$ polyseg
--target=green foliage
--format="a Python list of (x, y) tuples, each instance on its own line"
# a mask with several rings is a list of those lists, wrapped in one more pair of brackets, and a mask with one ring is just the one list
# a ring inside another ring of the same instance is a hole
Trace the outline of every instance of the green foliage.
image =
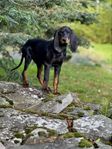
[[(0, 14), (0, 20), (1, 30), (13, 32), (22, 32), (34, 35), (37, 34), (37, 35), (41, 33), (41, 37), (42, 36), (42, 32), (40, 31), (46, 31), (51, 27), (56, 27), (59, 23), (63, 23), (67, 21), (70, 22), (79, 21), (83, 24), (89, 24), (93, 23), (96, 19), (95, 13), (91, 13), (86, 10), (87, 8), (86, 6), (85, 8), (84, 2), (82, 5), (82, 1), (73, 2), (75, 1), (68, 2), (65, 0), (58, 0), (54, 1), (48, 0), (41, 0), (33, 1), (35, 0), (30, 1), (30, 4), (25, 1), (27, 0), (19, 1), (18, 0), (12, 1), (6, 1), (8, 2), (2, 0), (1, 6), (0, 8), (4, 8), (4, 9)], [(80, 11), (76, 8), (80, 7)], [(29, 7), (26, 6), (29, 5)], [(85, 4), (88, 5), (90, 4)]]
[[(112, 43), (112, 20), (111, 22), (112, 18), (112, 7), (110, 3), (104, 2), (106, 3), (102, 2), (104, 3), (101, 3), (96, 7), (94, 11), (97, 12), (97, 21), (89, 25), (89, 26), (84, 24), (76, 23), (75, 24), (73, 23), (72, 22), (71, 27), (76, 29), (78, 36), (79, 34), (82, 38), (83, 36), (86, 37), (90, 41), (94, 42), (93, 41), (97, 43)], [(91, 8), (90, 11), (92, 11)]]
[[(69, 2), (66, 0), (58, 0), (54, 1), (50, 0), (11, 0), (9, 1), (5, 0), (1, 0), (0, 3), (0, 32), (2, 32), (1, 36), (0, 37), (1, 41), (0, 42), (1, 46), (0, 48), (0, 52), (2, 56), (2, 60), (0, 63), (1, 68), (2, 68), (1, 72), (4, 72), (5, 79), (8, 73), (8, 81), (10, 77), (18, 78), (16, 73), (13, 77), (12, 73), (10, 76), (9, 70), (12, 66), (13, 65), (13, 61), (10, 56), (6, 50), (6, 45), (15, 47), (13, 48), (20, 47), (26, 40), (26, 39), (31, 37), (31, 36), (35, 37), (39, 36), (40, 37), (45, 37), (50, 38), (54, 35), (54, 30), (61, 24), (68, 22), (73, 22), (77, 21), (87, 25), (93, 23), (96, 19), (96, 14), (93, 12), (89, 12), (87, 7), (91, 7), (90, 3), (83, 2), (82, 0), (77, 2), (73, 1)], [(87, 44), (86, 43), (84, 38), (80, 40), (81, 45)], [(23, 38), (25, 34), (31, 35), (26, 38)], [(21, 33), (22, 31), (22, 37), (21, 35), (15, 33)], [(8, 32), (9, 34), (8, 35), (3, 32)]]
[(24, 35), (21, 33), (16, 34), (15, 32), (15, 34), (5, 33), (2, 32), (0, 35), (0, 41), (1, 45), (0, 50), (0, 57), (1, 55), (0, 60), (0, 80), (6, 80), (8, 81), (12, 79), (13, 78), (14, 80), (18, 80), (19, 78), (20, 77), (18, 72), (16, 71), (11, 73), (11, 71), (10, 71), (14, 66), (15, 64), (13, 59), (10, 55), (8, 51), (6, 50), (8, 46), (12, 47), (12, 49), (18, 50), (18, 47), (22, 47), (20, 46), (30, 37), (31, 39), (31, 36), (25, 35), (24, 33)]
[(103, 102), (103, 105), (101, 110), (102, 114), (112, 119), (112, 103), (107, 100), (108, 101)]

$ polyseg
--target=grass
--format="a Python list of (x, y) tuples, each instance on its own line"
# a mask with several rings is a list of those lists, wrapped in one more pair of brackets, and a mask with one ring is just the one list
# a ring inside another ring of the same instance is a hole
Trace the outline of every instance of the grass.
[(64, 64), (64, 66), (62, 69), (62, 74), (60, 78), (60, 89), (63, 93), (71, 91), (72, 92), (76, 92), (79, 96), (80, 99), (87, 101), (100, 102), (100, 100), (103, 100), (112, 98), (112, 74), (111, 74), (107, 72), (103, 69), (98, 67), (80, 66), (78, 66), (70, 64)]
[[(108, 106), (111, 101), (112, 103), (112, 73), (108, 71), (101, 67), (95, 66), (88, 66), (76, 65), (69, 63), (64, 63), (62, 67), (61, 75), (60, 76), (59, 91), (63, 94), (71, 92), (77, 93), (77, 94), (80, 99), (81, 100), (85, 102), (90, 102), (100, 104), (103, 106), (103, 110), (102, 112), (103, 114), (107, 113)], [(112, 53), (110, 44), (103, 45), (99, 44), (95, 44), (93, 45), (96, 53), (102, 55), (104, 59), (104, 61), (109, 62), (110, 65)], [(40, 88), (40, 85), (36, 77), (37, 69), (36, 71), (36, 66), (35, 64), (31, 64), (28, 70), (28, 75), (30, 84), (35, 87)], [(50, 81), (49, 83), (52, 88), (53, 76), (53, 69), (51, 69), (50, 76)], [(24, 66), (20, 67), (19, 72), (21, 72), (23, 68), (23, 67)]]
[(106, 59), (106, 62), (112, 64), (112, 44), (93, 44), (94, 48), (96, 53), (100, 55), (105, 61)]
[[(100, 67), (94, 66), (80, 66), (69, 63), (64, 63), (62, 67), (61, 75), (60, 76), (59, 91), (63, 94), (71, 92), (77, 93), (77, 94), (80, 99), (81, 100), (87, 102), (99, 103), (103, 105), (107, 106), (109, 102), (112, 102), (112, 73), (111, 73)], [(33, 65), (31, 64), (28, 70), (28, 76), (31, 86), (36, 86), (34, 87), (40, 88), (40, 85), (36, 77), (36, 65)], [(52, 88), (53, 76), (53, 69), (51, 69), (50, 76), (50, 81), (49, 83)], [(21, 72), (22, 70), (22, 66), (19, 70)]]

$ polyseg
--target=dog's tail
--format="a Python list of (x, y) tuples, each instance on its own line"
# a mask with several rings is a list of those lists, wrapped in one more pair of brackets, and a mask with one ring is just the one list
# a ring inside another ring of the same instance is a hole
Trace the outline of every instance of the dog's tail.
[(19, 64), (19, 65), (12, 69), (10, 70), (12, 71), (20, 67), (22, 63), (24, 58), (23, 53)]

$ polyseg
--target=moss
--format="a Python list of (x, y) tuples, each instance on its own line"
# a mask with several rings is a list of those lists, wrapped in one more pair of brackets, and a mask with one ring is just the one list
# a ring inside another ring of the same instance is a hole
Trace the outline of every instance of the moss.
[[(25, 112), (29, 114), (38, 114), (38, 112), (31, 109), (24, 109), (20, 111)], [(18, 108), (15, 109), (18, 110)]]
[(38, 114), (38, 116), (45, 116), (51, 118), (65, 120), (67, 118), (72, 117), (74, 120), (74, 116), (66, 113), (62, 113), (56, 114), (45, 112), (39, 112), (31, 110), (24, 110), (24, 112), (32, 114)]
[(63, 138), (73, 138), (74, 137), (74, 133), (70, 132), (65, 134), (64, 133)]
[(64, 133), (63, 138), (76, 138), (83, 137), (81, 133), (75, 132), (69, 132), (65, 134)]
[(62, 120), (63, 119), (69, 118), (73, 119), (71, 115), (63, 113), (58, 114), (59, 118), (60, 116)]
[(54, 130), (48, 129), (49, 137), (53, 136), (57, 136), (57, 132)]
[(24, 134), (20, 132), (16, 132), (14, 136), (17, 138), (23, 138), (24, 136)]
[(43, 101), (43, 102), (47, 102), (51, 100), (50, 98), (46, 97)]
[(40, 116), (44, 116), (48, 117), (49, 115), (49, 113), (47, 112), (39, 112), (38, 115)]
[(0, 108), (12, 108), (12, 105), (0, 105)]
[(76, 138), (83, 137), (83, 135), (81, 133), (77, 132), (75, 132), (75, 136)]
[(59, 103), (62, 104), (62, 100), (58, 99), (55, 101)]
[(82, 139), (79, 143), (79, 147), (84, 148), (84, 147), (88, 148), (92, 147), (92, 143), (89, 141), (85, 139)]
[(82, 109), (87, 110), (91, 110), (91, 107), (90, 106), (86, 106)]
[(83, 117), (84, 115), (84, 113), (83, 112), (79, 112), (78, 115), (78, 117)]
[(72, 116), (65, 113), (54, 114), (52, 113), (45, 112), (41, 112), (37, 115), (43, 116), (50, 117), (48, 118), (60, 119), (64, 120), (69, 117), (73, 117)]
[(30, 134), (33, 130), (37, 128), (37, 125), (35, 125), (25, 128), (25, 132), (26, 134)]
[(64, 112), (70, 112), (74, 110), (76, 108), (74, 107), (76, 106), (72, 105), (67, 107), (64, 109)]
[(54, 95), (52, 94), (47, 94), (45, 97), (45, 99), (43, 99), (43, 102), (47, 102), (52, 100), (54, 97)]

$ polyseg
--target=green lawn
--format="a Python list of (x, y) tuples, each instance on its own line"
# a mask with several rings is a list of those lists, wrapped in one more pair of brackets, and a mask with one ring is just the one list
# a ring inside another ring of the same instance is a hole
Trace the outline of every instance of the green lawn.
[(112, 64), (112, 44), (93, 44), (94, 48), (96, 53), (100, 55), (105, 61), (106, 59), (106, 62)]
[[(80, 66), (68, 63), (64, 63), (63, 67), (62, 65), (62, 70), (60, 76), (59, 90), (61, 93), (65, 93), (72, 92), (77, 93), (78, 96), (81, 100), (86, 101), (97, 103), (103, 103), (107, 101), (109, 102), (112, 101), (112, 73), (108, 72), (102, 68), (100, 67), (92, 66), (94, 67), (88, 66)], [(34, 65), (31, 64), (28, 70), (28, 75), (30, 83), (32, 86), (36, 86), (38, 89), (40, 86), (40, 85), (37, 80), (36, 75), (36, 67), (35, 63)], [(50, 78), (50, 85), (52, 88), (53, 76), (53, 69), (51, 69)], [(23, 68), (18, 69), (21, 71), (22, 69)]]
[[(64, 63), (63, 67), (62, 65), (62, 70), (60, 76), (59, 90), (62, 94), (70, 92), (73, 92), (77, 94), (80, 99), (81, 100), (85, 102), (99, 103), (99, 104), (103, 105), (104, 108), (103, 113), (106, 113), (108, 107), (112, 101), (112, 72), (108, 72), (108, 71), (101, 67), (95, 66), (85, 66), (77, 65), (69, 63)], [(110, 64), (112, 64), (112, 54), (111, 45), (109, 44), (104, 45), (98, 44), (94, 44), (94, 46), (95, 52), (102, 56), (104, 60), (105, 61)], [(40, 85), (36, 77), (37, 69), (36, 71), (36, 66), (35, 64), (31, 64), (28, 70), (28, 75), (30, 83), (33, 86), (40, 88)], [(53, 69), (51, 69), (50, 77), (50, 81), (49, 83), (51, 88), (52, 88), (53, 76)], [(18, 70), (21, 71), (22, 71), (22, 67)]]
[[(62, 70), (60, 76), (59, 91), (63, 94), (71, 92), (76, 93), (81, 101), (88, 102), (90, 102), (100, 104), (103, 106), (102, 111), (102, 112), (104, 115), (108, 115), (108, 110), (110, 106), (110, 103), (112, 103), (112, 73), (107, 71), (104, 69), (100, 67), (93, 66), (80, 66), (68, 63), (64, 63), (63, 67), (62, 65)], [(34, 65), (31, 64), (28, 70), (28, 75), (29, 81), (31, 86), (35, 86), (36, 88), (40, 88), (40, 85), (36, 77), (36, 67), (35, 63)], [(52, 88), (53, 76), (53, 69), (51, 69), (50, 77), (50, 81), (49, 83), (51, 88)], [(22, 69), (22, 68), (18, 70), (21, 71)]]

